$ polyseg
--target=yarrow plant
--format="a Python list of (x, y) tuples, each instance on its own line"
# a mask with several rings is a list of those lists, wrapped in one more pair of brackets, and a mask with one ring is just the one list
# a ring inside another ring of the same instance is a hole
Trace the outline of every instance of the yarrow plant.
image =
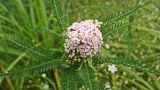
[(94, 55), (98, 52), (102, 45), (103, 41), (102, 34), (100, 30), (100, 25), (101, 27), (102, 22), (97, 21), (99, 20), (94, 20), (88, 19), (90, 20), (81, 21), (80, 23), (76, 22), (71, 25), (68, 29), (66, 33), (67, 34), (67, 38), (65, 40), (65, 45), (64, 43), (65, 50), (69, 55), (69, 59), (71, 59), (72, 61), (76, 61), (76, 60), (80, 61), (80, 58), (92, 57)]
[[(37, 23), (41, 25), (46, 25), (45, 30), (39, 30), (38, 29), (39, 33), (35, 32), (32, 27), (28, 27), (28, 23), (33, 23), (28, 21), (22, 29), (21, 25), (21, 21), (16, 23), (17, 24), (9, 25), (16, 21), (10, 22), (8, 26), (5, 26), (10, 28), (5, 28), (1, 27), (8, 36), (5, 36), (4, 41), (5, 39), (8, 43), (7, 47), (13, 47), (20, 50), (24, 53), (17, 58), (9, 68), (14, 64), (24, 57), (24, 59), (28, 60), (27, 66), (23, 69), (19, 70), (16, 68), (17, 71), (5, 71), (0, 74), (0, 82), (4, 78), (16, 78), (28, 76), (32, 76), (36, 74), (45, 73), (40, 76), (52, 83), (48, 83), (43, 85), (43, 89), (48, 89), (52, 88), (55, 90), (80, 90), (80, 87), (84, 86), (83, 87), (88, 90), (104, 90), (104, 84), (102, 75), (104, 74), (101, 65), (105, 67), (110, 63), (114, 65), (109, 65), (107, 69), (111, 72), (112, 82), (115, 80), (113, 76), (117, 70), (116, 66), (113, 64), (120, 64), (126, 66), (135, 68), (144, 71), (154, 73), (160, 76), (160, 72), (152, 68), (148, 67), (149, 65), (141, 61), (131, 60), (124, 56), (120, 57), (118, 56), (111, 58), (113, 56), (108, 54), (110, 47), (108, 44), (103, 45), (103, 41), (106, 44), (108, 39), (107, 37), (111, 34), (116, 32), (127, 27), (131, 25), (128, 21), (127, 17), (141, 7), (145, 5), (139, 4), (126, 10), (120, 12), (113, 16), (103, 19), (103, 23), (97, 20), (88, 19), (83, 21), (73, 23), (72, 25), (67, 28), (66, 33), (65, 30), (67, 22), (62, 18), (66, 16), (60, 13), (62, 13), (57, 4), (58, 0), (51, 0), (52, 8), (55, 17), (53, 20), (57, 21), (52, 24), (52, 20), (44, 22), (41, 18), (42, 15), (35, 17)], [(115, 84), (113, 83), (110, 85), (105, 84), (105, 89), (110, 89)], [(1, 24), (7, 25), (9, 19), (4, 18)], [(48, 25), (53, 25), (53, 24), (58, 25), (59, 29), (56, 30)], [(34, 5), (42, 5), (41, 1), (36, 0), (39, 2)], [(54, 80), (48, 80), (49, 77), (52, 77), (53, 74)], [(11, 20), (17, 19), (14, 14)], [(41, 8), (36, 8), (40, 13)], [(51, 20), (52, 16), (45, 20)], [(14, 27), (16, 27), (15, 30), (9, 30)], [(63, 33), (65, 31), (66, 38), (65, 39)], [(54, 73), (46, 73), (50, 70)], [(12, 31), (18, 30), (16, 29), (20, 30), (15, 33)], [(127, 20), (127, 24), (122, 22)], [(19, 0), (20, 5), (21, 7), (21, 0)], [(33, 11), (33, 15), (37, 15)], [(32, 6), (32, 2), (29, 6)], [(43, 8), (43, 12), (46, 10)], [(83, 61), (89, 61), (84, 63)], [(65, 50), (66, 53), (64, 53), (64, 48)], [(24, 10), (23, 8), (19, 10)], [(42, 17), (46, 15), (43, 14)], [(25, 20), (28, 15), (26, 15)], [(32, 26), (37, 26), (36, 24)], [(67, 58), (67, 63), (65, 62)], [(35, 7), (32, 9), (35, 10)], [(10, 34), (13, 32), (14, 34)], [(77, 63), (73, 63), (77, 61)], [(18, 1), (14, 0), (12, 1)]]

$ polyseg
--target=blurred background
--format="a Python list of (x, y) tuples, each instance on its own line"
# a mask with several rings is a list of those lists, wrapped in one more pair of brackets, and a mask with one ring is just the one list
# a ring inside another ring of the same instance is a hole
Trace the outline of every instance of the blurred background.
[[(56, 48), (63, 49), (63, 47), (58, 46), (62, 43), (58, 38), (54, 38), (51, 36), (40, 33), (36, 30), (46, 29), (60, 34), (61, 33), (57, 20), (52, 11), (50, 0), (0, 0), (0, 71), (3, 72), (20, 69), (23, 67), (28, 65), (32, 59), (23, 52), (17, 49), (10, 47), (7, 43), (4, 38), (10, 35), (16, 35), (22, 36), (23, 39), (29, 39), (33, 43), (38, 44), (39, 42), (43, 42), (43, 45), (47, 48)], [(152, 0), (152, 2), (145, 6), (141, 8), (128, 18), (129, 19), (131, 18), (130, 22), (134, 24), (118, 33), (116, 33), (112, 36), (106, 38), (104, 42), (106, 49), (102, 51), (106, 56), (110, 57), (114, 57), (117, 55), (125, 55), (129, 56), (134, 59), (140, 59), (147, 63), (153, 62), (153, 67), (158, 70), (160, 69), (160, 61), (154, 59), (160, 58), (160, 0)], [(139, 2), (140, 4), (148, 0), (62, 0), (58, 2), (59, 6), (58, 8), (62, 17), (66, 21), (64, 29), (65, 29), (74, 22), (76, 22), (87, 19), (97, 19), (100, 21), (109, 16), (114, 14), (119, 11), (135, 5)], [(160, 90), (160, 77), (153, 74), (141, 72), (129, 68), (121, 66), (117, 66), (118, 70), (116, 74), (116, 78), (115, 86), (116, 90)], [(37, 75), (34, 77), (14, 79), (0, 79), (0, 90), (53, 90), (56, 88), (55, 77), (55, 71), (51, 70), (47, 72), (45, 72), (41, 75)], [(106, 66), (100, 66), (104, 80), (110, 85), (110, 80), (108, 74), (106, 74)], [(24, 38), (20, 32), (23, 32)]]

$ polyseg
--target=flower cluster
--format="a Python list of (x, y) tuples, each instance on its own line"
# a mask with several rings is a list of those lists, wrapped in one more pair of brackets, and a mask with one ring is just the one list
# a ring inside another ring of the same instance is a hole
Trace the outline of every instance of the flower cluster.
[(85, 57), (90, 57), (96, 54), (99, 50), (103, 42), (102, 39), (103, 41), (102, 36), (102, 34), (99, 29), (101, 24), (102, 24), (102, 22), (98, 22), (98, 20), (86, 20), (84, 21), (79, 22), (81, 23), (76, 22), (71, 25), (68, 29), (66, 33), (67, 34), (67, 38), (65, 40), (65, 45), (64, 43), (65, 50), (68, 54), (69, 52), (69, 57), (73, 59), (75, 56), (82, 57), (82, 58)]

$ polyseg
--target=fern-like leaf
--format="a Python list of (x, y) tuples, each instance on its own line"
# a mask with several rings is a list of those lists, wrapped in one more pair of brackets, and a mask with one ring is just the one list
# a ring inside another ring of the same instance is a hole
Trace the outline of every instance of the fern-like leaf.
[(79, 76), (77, 71), (75, 69), (77, 68), (73, 67), (69, 67), (71, 68), (66, 68), (62, 70), (61, 71), (61, 78), (62, 88), (61, 86), (62, 90), (78, 90), (79, 87), (80, 89), (81, 80)]
[(62, 12), (60, 10), (61, 7), (59, 6), (60, 0), (51, 0), (51, 2), (52, 6), (51, 4), (52, 10), (53, 12), (58, 21), (59, 25), (61, 30), (64, 31), (65, 30), (64, 26), (65, 28), (64, 23), (64, 22), (62, 18)]
[(9, 37), (5, 40), (7, 40), (10, 46), (25, 52), (34, 57), (34, 58), (39, 57), (44, 57), (50, 59), (48, 58), (52, 59), (56, 57), (61, 55), (61, 57), (63, 52), (61, 50), (55, 49), (51, 51), (47, 50), (49, 49), (44, 49), (42, 46), (41, 48), (39, 43), (39, 47), (37, 44), (37, 46), (32, 43), (31, 42), (31, 41), (21, 39), (23, 40), (18, 39), (20, 38), (13, 37)]
[(44, 57), (46, 55), (38, 51), (38, 48), (36, 51), (36, 47), (32, 44), (30, 42), (32, 41), (21, 40), (15, 37), (10, 37), (6, 39), (8, 42), (9, 46), (11, 46), (17, 49), (19, 49), (25, 52), (32, 52), (32, 54), (42, 56)]
[(44, 72), (56, 67), (60, 67), (62, 64), (62, 60), (58, 59), (57, 60), (47, 61), (45, 61), (45, 59), (43, 63), (39, 62), (41, 63), (34, 65), (30, 65), (27, 67), (21, 70), (16, 71), (12, 72), (14, 71), (4, 73), (0, 73), (0, 78), (9, 78), (7, 77), (13, 78), (17, 78), (29, 76)]
[(103, 86), (99, 84), (99, 82), (94, 79), (96, 78), (95, 75), (96, 77), (94, 70), (92, 70), (89, 66), (88, 67), (85, 63), (83, 67), (79, 72), (79, 74), (84, 83), (85, 87), (88, 88), (90, 89), (88, 90), (102, 90), (102, 88)]
[(109, 17), (109, 18), (104, 19), (103, 26), (104, 27), (106, 27), (113, 23), (123, 19), (124, 18), (125, 18), (129, 15), (133, 13), (140, 8), (147, 4), (151, 2), (152, 1), (148, 1), (146, 2), (142, 4), (142, 3), (134, 6), (126, 10), (120, 11), (114, 15)]
[(158, 70), (156, 70), (150, 66), (150, 65), (145, 63), (145, 62), (140, 61), (142, 60), (132, 60), (126, 57), (121, 57), (123, 56), (120, 57), (112, 58), (101, 56), (96, 56), (94, 57), (93, 57), (95, 65), (96, 64), (100, 63), (98, 64), (109, 62), (107, 63), (119, 64), (129, 67), (135, 68), (145, 72), (148, 72), (153, 73), (157, 75), (160, 75), (160, 71)]
[(48, 35), (54, 37), (62, 38), (63, 36), (63, 35), (58, 33), (54, 31), (49, 29), (48, 30), (46, 29), (41, 28), (43, 29), (40, 28), (37, 28), (32, 30), (31, 31), (31, 32), (36, 33), (43, 33), (47, 35), (48, 37)]
[(126, 28), (130, 25), (132, 25), (126, 21), (118, 21), (120, 22), (115, 22), (115, 23), (105, 28), (107, 29), (101, 32), (105, 33), (103, 35), (104, 39), (105, 38), (110, 35), (110, 36), (115, 34), (116, 33), (117, 33)]

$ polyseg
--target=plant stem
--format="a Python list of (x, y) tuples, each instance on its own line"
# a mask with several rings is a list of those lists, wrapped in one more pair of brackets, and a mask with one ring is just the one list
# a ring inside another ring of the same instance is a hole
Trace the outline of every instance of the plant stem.
[(5, 70), (10, 71), (22, 58), (27, 54), (25, 52), (23, 53), (11, 63), (11, 65)]
[(95, 72), (96, 70), (92, 64), (92, 59), (91, 58), (87, 58), (87, 60), (89, 67), (93, 69)]
[[(12, 83), (10, 79), (6, 78), (6, 82), (9, 90), (15, 90)], [(5, 71), (4, 67), (1, 65), (0, 68), (2, 71)], [(1, 80), (2, 82), (2, 79)]]
[(115, 90), (115, 82), (116, 80), (115, 73), (111, 73), (112, 85), (113, 90)]
[(82, 67), (84, 63), (84, 62), (83, 60), (79, 67), (76, 71), (82, 70), (81, 69)]
[(61, 90), (61, 87), (59, 78), (58, 69), (56, 69), (58, 68), (54, 69), (54, 74), (56, 82), (58, 89), (59, 90)]

